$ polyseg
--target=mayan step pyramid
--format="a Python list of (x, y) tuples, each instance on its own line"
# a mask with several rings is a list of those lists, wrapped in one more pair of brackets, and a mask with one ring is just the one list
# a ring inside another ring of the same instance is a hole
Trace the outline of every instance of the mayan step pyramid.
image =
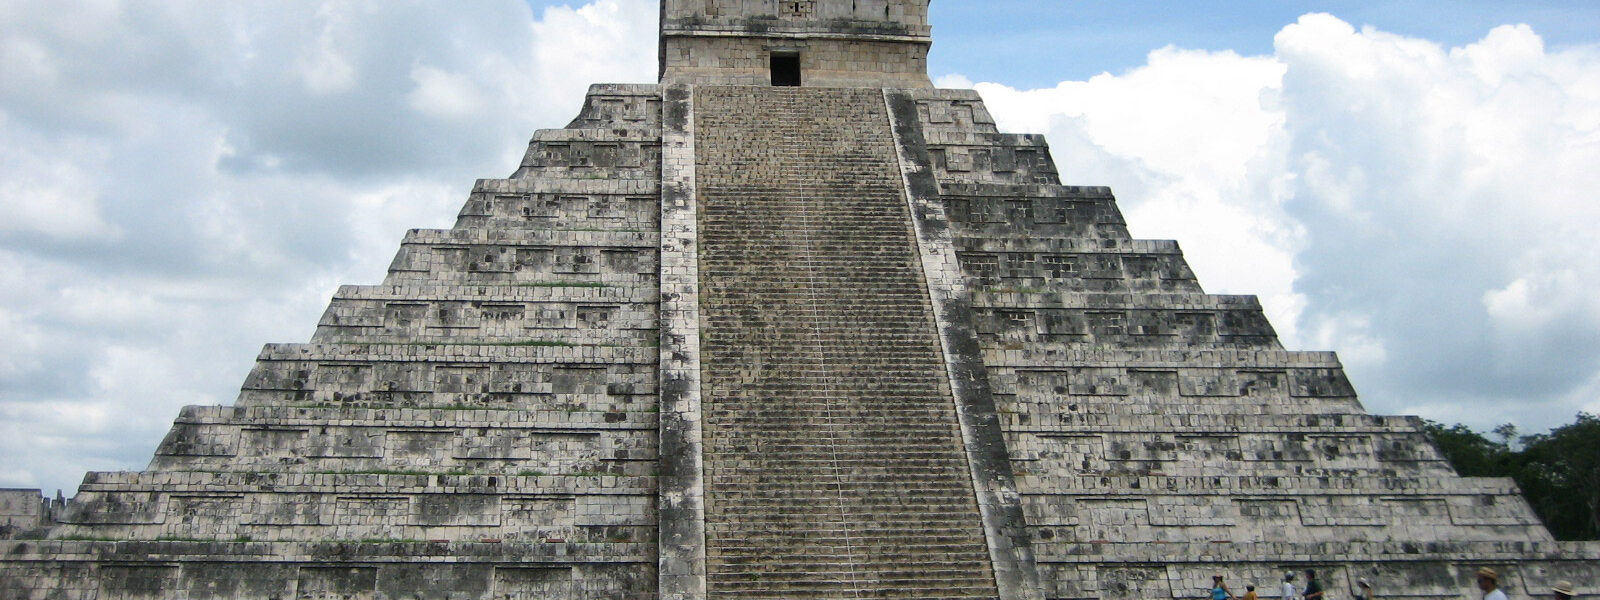
[(266, 345), (233, 406), (185, 408), (145, 472), (89, 473), (72, 500), (42, 500), (34, 490), (1, 493), (0, 600), (211, 599), (1042, 599), (1200, 597), (1215, 572), (1274, 597), (1284, 570), (1316, 568), (1335, 599), (1365, 576), (1388, 598), (1477, 598), (1471, 574), (1482, 565), (1498, 568), (1513, 596), (1542, 595), (1552, 581), (1600, 582), (1600, 545), (1555, 542), (1508, 480), (1457, 477), (1411, 418), (1366, 415), (1334, 354), (1284, 350), (1254, 297), (1206, 295), (1172, 241), (1132, 240), (1108, 188), (1062, 185), (1042, 137), (1000, 133), (976, 92), (933, 89), (926, 74), (928, 0), (666, 0), (663, 7), (659, 85), (594, 85), (577, 119), (564, 129), (538, 132), (512, 177), (478, 181), (452, 230), (411, 230), (381, 284), (340, 288), (308, 343)]

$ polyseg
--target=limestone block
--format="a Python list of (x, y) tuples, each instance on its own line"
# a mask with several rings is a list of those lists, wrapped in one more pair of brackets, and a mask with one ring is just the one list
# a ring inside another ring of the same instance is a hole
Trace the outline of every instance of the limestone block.
[(314, 458), (383, 458), (387, 434), (383, 429), (327, 427), (313, 428), (303, 439), (304, 447), (295, 454)]
[(310, 428), (262, 427), (245, 427), (240, 431), (241, 451), (244, 455), (254, 456), (288, 458), (300, 455), (300, 449), (306, 446), (310, 435)]
[(1297, 397), (1339, 397), (1354, 396), (1355, 392), (1341, 369), (1319, 368), (1321, 369), (1294, 369), (1290, 371), (1291, 393)]
[[(577, 388), (571, 381), (573, 370), (549, 363), (467, 363), (448, 361), (432, 364), (405, 364), (371, 363), (353, 371), (338, 363), (331, 364), (336, 375), (327, 378), (339, 384), (323, 383), (312, 389), (283, 390), (272, 387), (287, 372), (320, 372), (331, 363), (266, 361), (257, 365), (256, 374), (241, 393), (240, 403), (245, 406), (281, 405), (291, 403), (336, 406), (429, 407), (617, 412), (629, 410), (642, 397), (654, 394), (654, 366), (628, 364), (627, 360), (612, 360), (612, 365), (599, 369), (581, 369), (592, 377), (603, 377)], [(563, 391), (557, 393), (558, 378)]]
[(1538, 518), (1532, 512), (1526, 501), (1519, 498), (1507, 497), (1490, 494), (1481, 495), (1454, 495), (1446, 497), (1451, 523), (1461, 526), (1486, 525), (1533, 525), (1538, 523)]
[(372, 567), (300, 566), (297, 571), (295, 582), (296, 596), (302, 598), (343, 598), (362, 599), (375, 598), (374, 594), (377, 584), (378, 568)]
[(502, 500), (501, 522), (503, 527), (503, 535), (508, 539), (524, 539), (537, 540), (574, 538), (578, 536), (578, 511), (575, 498), (570, 496), (549, 497), (509, 497)]
[(619, 230), (654, 230), (657, 226), (658, 200), (652, 196), (599, 193), (585, 193), (576, 190), (566, 193), (515, 194), (474, 192), (463, 208), (456, 227), (497, 228), (519, 227), (524, 228), (615, 228)]
[(0, 540), (41, 536), (46, 527), (53, 522), (50, 508), (52, 504), (42, 496), (39, 489), (0, 489)]
[(169, 591), (179, 587), (179, 570), (178, 566), (158, 565), (104, 565), (99, 567), (97, 576), (102, 592), (109, 597), (127, 600), (161, 600), (168, 597)]
[(1177, 596), (1188, 596), (1187, 590), (1175, 594), (1166, 568), (1159, 566), (1104, 566), (1097, 569), (1095, 574), (1100, 598), (1113, 599), (1132, 599), (1171, 598)]
[[(284, 598), (295, 597), (291, 590), (299, 576), (293, 566), (259, 563), (246, 565), (223, 562), (218, 563), (189, 563), (181, 566), (181, 585), (177, 589), (187, 593), (190, 599), (215, 598)], [(175, 590), (168, 589), (169, 595)]]
[(593, 84), (590, 88), (579, 114), (567, 127), (571, 129), (611, 128), (621, 126), (636, 127), (654, 130), (660, 128), (661, 102), (659, 86), (650, 85)]
[(236, 535), (240, 528), (241, 513), (249, 505), (246, 496), (239, 494), (184, 494), (168, 496), (166, 504), (168, 513), (164, 522), (166, 535), (181, 538), (196, 537), (208, 539), (225, 539)]
[(941, 135), (938, 131), (929, 131), (929, 152), (935, 172), (940, 180), (963, 184), (1060, 184), (1047, 148), (1041, 137), (1027, 135), (985, 134), (953, 133)]
[(414, 497), (410, 510), (411, 524), (432, 527), (446, 526), (497, 527), (501, 525), (502, 498), (497, 495), (452, 495), (431, 494)]
[(156, 450), (157, 461), (166, 456), (234, 456), (239, 452), (239, 433), (237, 429), (209, 424), (187, 424), (179, 422), (175, 424)]
[(541, 600), (549, 598), (575, 598), (584, 597), (577, 593), (578, 585), (574, 578), (573, 567), (495, 567), (494, 572), (494, 586), (496, 590), (507, 590), (507, 592), (496, 596), (505, 600)]
[(163, 495), (152, 492), (104, 493), (80, 491), (67, 506), (61, 518), (62, 523), (90, 525), (107, 524), (161, 524), (168, 513)]
[(423, 564), (419, 565), (386, 565), (378, 567), (374, 588), (378, 598), (402, 599), (407, 598), (492, 598), (492, 574), (495, 567), (479, 564)]
[(322, 494), (302, 493), (257, 493), (250, 495), (248, 506), (240, 517), (240, 525), (282, 526), (304, 526), (327, 525), (332, 522), (327, 516), (332, 512), (329, 503), (330, 498)]

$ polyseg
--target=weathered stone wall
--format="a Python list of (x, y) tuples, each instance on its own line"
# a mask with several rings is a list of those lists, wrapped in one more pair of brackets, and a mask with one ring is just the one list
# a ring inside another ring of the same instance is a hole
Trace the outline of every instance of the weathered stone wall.
[(770, 59), (773, 54), (798, 55), (804, 85), (814, 87), (931, 87), (925, 64), (930, 43), (926, 0), (670, 0), (664, 3), (661, 25), (661, 70), (664, 83), (755, 85), (771, 84)]
[(47, 540), (7, 543), (0, 597), (9, 600), (118, 600), (279, 599), (449, 599), (542, 600), (552, 598), (653, 598), (653, 583), (652, 566), (639, 567), (641, 553), (616, 546), (590, 549), (580, 557), (569, 556), (560, 544), (515, 544), (490, 542), (366, 543), (332, 542), (274, 543), (250, 542), (108, 542)]
[(795, 53), (799, 57), (804, 86), (809, 87), (927, 87), (931, 85), (926, 73), (926, 46), (896, 42), (852, 41), (825, 39), (800, 39), (776, 41), (749, 37), (708, 37), (670, 44), (666, 51), (672, 61), (667, 80), (679, 83), (726, 85), (771, 85), (770, 57), (773, 52)]
[(859, 36), (884, 35), (928, 36), (928, 0), (666, 0), (663, 12), (664, 28), (668, 31), (692, 30), (697, 32), (738, 31), (750, 29), (754, 24), (762, 24), (764, 29), (782, 32), (828, 31)]
[(39, 490), (29, 489), (0, 489), (0, 539), (42, 535), (43, 530), (51, 521), (51, 503), (40, 495)]

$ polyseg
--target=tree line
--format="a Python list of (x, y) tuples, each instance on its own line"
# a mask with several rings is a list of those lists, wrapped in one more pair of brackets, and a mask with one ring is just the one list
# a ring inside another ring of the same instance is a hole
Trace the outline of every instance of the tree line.
[(1425, 431), (1459, 474), (1474, 477), (1509, 477), (1518, 484), (1527, 500), (1550, 532), (1559, 540), (1600, 540), (1600, 416), (1579, 412), (1575, 422), (1555, 428), (1548, 433), (1520, 436), (1512, 424), (1501, 425), (1493, 430), (1494, 440), (1461, 424), (1448, 426), (1432, 421), (1425, 421)]

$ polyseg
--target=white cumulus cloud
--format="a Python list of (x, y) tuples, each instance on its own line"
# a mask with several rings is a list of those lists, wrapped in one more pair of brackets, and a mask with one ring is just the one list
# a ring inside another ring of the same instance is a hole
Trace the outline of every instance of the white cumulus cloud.
[(1293, 175), (1286, 167), (1284, 116), (1276, 101), (1286, 66), (1269, 57), (1242, 57), (1231, 52), (1203, 52), (1168, 47), (1150, 53), (1148, 64), (1123, 75), (1102, 74), (1087, 81), (1069, 81), (1045, 90), (1017, 90), (991, 83), (975, 84), (1004, 130), (1046, 132), (1064, 182), (1112, 186), (1135, 236), (1179, 239), (1202, 282), (1211, 292), (1261, 294), (1280, 332), (1293, 338), (1295, 319), (1304, 301), (1293, 292), (1294, 273), (1291, 259), (1298, 240), (1299, 226), (1285, 216), (1282, 206), (1291, 189)]
[(1494, 28), (1477, 42), (1457, 48), (1349, 24), (1331, 15), (1310, 13), (1277, 34), (1273, 56), (1251, 56), (1167, 48), (1152, 52), (1143, 67), (1034, 91), (985, 83), (977, 84), (1005, 129), (1046, 132), (1064, 177), (1069, 183), (1113, 185), (1135, 235), (1178, 239), (1208, 291), (1260, 294), (1288, 346), (1304, 349), (1339, 349), (1367, 406), (1377, 412), (1412, 413), (1484, 427), (1512, 420), (1531, 431), (1570, 421), (1578, 410), (1593, 410), (1600, 367), (1600, 250), (1590, 242), (1600, 235), (1600, 168), (1600, 53), (1591, 47), (1549, 51), (1534, 30), (1517, 24)]

